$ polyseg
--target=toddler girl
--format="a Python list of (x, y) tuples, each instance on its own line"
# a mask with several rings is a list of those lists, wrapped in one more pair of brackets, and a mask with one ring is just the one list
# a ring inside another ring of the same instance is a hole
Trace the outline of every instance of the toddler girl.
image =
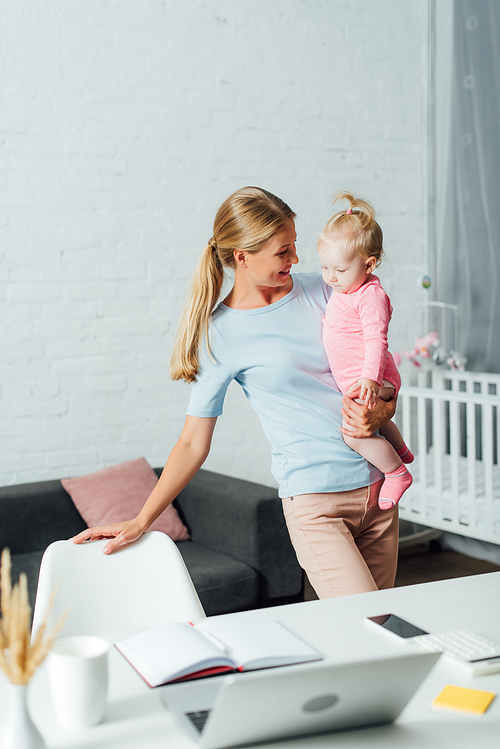
[[(346, 210), (335, 214), (327, 223), (318, 241), (318, 251), (325, 282), (334, 289), (327, 306), (324, 320), (323, 341), (333, 375), (341, 392), (372, 408), (379, 399), (389, 400), (397, 395), (401, 382), (393, 357), (388, 351), (387, 333), (392, 311), (390, 301), (373, 271), (380, 264), (383, 253), (382, 231), (375, 219), (374, 209), (367, 201), (356, 199), (349, 192), (341, 192), (333, 200), (347, 200), (351, 206)], [(396, 425), (391, 421), (379, 429), (380, 436), (359, 439), (343, 435), (346, 443), (385, 474), (378, 501), (380, 508), (385, 510), (394, 507), (412, 482), (412, 477), (403, 463), (411, 463), (414, 457), (406, 445)], [(351, 428), (344, 423), (345, 430)]]

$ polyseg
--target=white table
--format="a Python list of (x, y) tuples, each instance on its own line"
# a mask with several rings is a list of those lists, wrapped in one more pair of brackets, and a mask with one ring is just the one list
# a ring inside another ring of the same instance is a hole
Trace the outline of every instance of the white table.
[[(393, 612), (433, 633), (464, 627), (500, 641), (500, 571), (489, 574), (411, 586), (335, 599), (302, 603), (229, 615), (234, 616), (271, 616), (302, 637), (324, 655), (346, 662), (390, 655), (409, 646), (367, 626), (363, 617)], [(500, 744), (500, 674), (472, 678), (442, 657), (395, 724), (273, 743), (275, 748), (320, 749), (331, 747), (338, 749), (417, 749), (431, 747), (441, 749), (499, 748)], [(75, 733), (57, 727), (48, 693), (43, 665), (31, 684), (30, 702), (31, 712), (49, 747), (69, 748), (156, 749), (193, 747), (191, 740), (179, 731), (172, 717), (162, 705), (157, 690), (150, 689), (113, 647), (110, 658), (111, 682), (107, 715), (103, 724)], [(498, 695), (484, 715), (479, 716), (432, 708), (430, 703), (447, 683), (492, 691)], [(0, 732), (6, 716), (6, 681), (0, 680)]]

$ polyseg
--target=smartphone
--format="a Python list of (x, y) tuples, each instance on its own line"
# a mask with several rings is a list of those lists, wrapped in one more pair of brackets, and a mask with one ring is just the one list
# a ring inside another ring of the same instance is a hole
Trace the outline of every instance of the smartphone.
[(367, 621), (390, 633), (406, 639), (428, 634), (428, 632), (397, 616), (393, 614), (386, 614), (372, 617), (367, 617)]

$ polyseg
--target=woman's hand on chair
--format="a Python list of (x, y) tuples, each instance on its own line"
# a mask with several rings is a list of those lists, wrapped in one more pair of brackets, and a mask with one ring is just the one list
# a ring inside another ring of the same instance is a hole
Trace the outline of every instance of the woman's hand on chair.
[(193, 477), (205, 460), (210, 450), (211, 441), (217, 418), (187, 416), (180, 438), (172, 450), (158, 482), (146, 501), (138, 516), (131, 520), (86, 529), (71, 539), (77, 544), (93, 540), (112, 539), (103, 547), (103, 553), (108, 554), (112, 552), (118, 547), (134, 542), (151, 526), (154, 521), (168, 506)]
[(146, 531), (136, 518), (135, 519), (93, 528), (88, 528), (72, 538), (74, 543), (79, 544), (89, 541), (105, 539), (111, 539), (109, 543), (102, 549), (103, 553), (108, 554), (113, 552), (117, 547), (131, 543), (137, 540)]
[(396, 398), (389, 401), (378, 400), (377, 404), (371, 409), (362, 404), (358, 403), (350, 397), (344, 396), (343, 401), (342, 415), (346, 423), (350, 426), (354, 427), (355, 431), (346, 430), (344, 427), (339, 430), (344, 434), (356, 438), (360, 438), (371, 437), (379, 428), (393, 417), (396, 409)]

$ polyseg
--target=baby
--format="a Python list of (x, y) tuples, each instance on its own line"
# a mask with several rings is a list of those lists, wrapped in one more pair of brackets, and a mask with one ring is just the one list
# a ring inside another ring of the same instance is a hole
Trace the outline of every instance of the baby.
[[(318, 241), (318, 252), (323, 271), (323, 279), (334, 291), (328, 303), (324, 319), (323, 341), (333, 375), (341, 392), (371, 408), (377, 403), (378, 399), (389, 400), (397, 395), (401, 382), (393, 357), (388, 351), (387, 333), (392, 311), (390, 301), (373, 271), (380, 264), (383, 253), (383, 236), (373, 208), (368, 201), (356, 199), (349, 192), (340, 192), (333, 201), (347, 200), (350, 208), (336, 214), (328, 221)], [(413, 479), (404, 464), (413, 462), (414, 457), (406, 445), (397, 426), (391, 420), (379, 430), (380, 435), (362, 439), (344, 436), (345, 443), (385, 474), (378, 501), (380, 508), (386, 510), (395, 506)], [(344, 422), (344, 428), (353, 430)]]

